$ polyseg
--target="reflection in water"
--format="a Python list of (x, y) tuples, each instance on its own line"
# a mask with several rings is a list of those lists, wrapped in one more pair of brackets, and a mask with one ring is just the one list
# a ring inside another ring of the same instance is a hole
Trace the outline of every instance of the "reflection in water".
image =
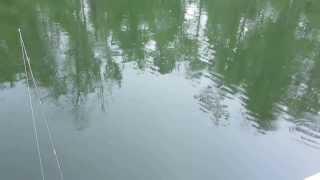
[(134, 64), (137, 70), (143, 72), (151, 72), (160, 76), (184, 69), (186, 78), (198, 83), (201, 89), (194, 97), (198, 101), (200, 110), (209, 114), (215, 125), (228, 125), (230, 117), (230, 101), (239, 101), (243, 110), (242, 117), (259, 130), (266, 131), (277, 129), (275, 121), (284, 114), (288, 114), (296, 125), (291, 131), (303, 141), (319, 147), (319, 130), (320, 94), (320, 27), (318, 9), (320, 2), (315, 0), (302, 1), (298, 0), (262, 1), (242, 0), (238, 1), (194, 0), (164, 0), (160, 1), (140, 0), (135, 1), (125, 0), (100, 0), (48, 1), (35, 1), (33, 5), (25, 1), (1, 1), (0, 21), (7, 24), (0, 29), (0, 88), (11, 88), (22, 78), (23, 69), (17, 55), (19, 50), (16, 30), (20, 25), (25, 34), (36, 77), (38, 79), (48, 101), (58, 101), (62, 98), (73, 107), (72, 111), (80, 129), (86, 127), (85, 106), (89, 95), (96, 94), (102, 111), (106, 111), (106, 104), (114, 88), (121, 88), (122, 72), (126, 64)]
[(297, 121), (295, 126), (290, 129), (290, 132), (293, 133), (297, 141), (300, 141), (307, 145), (315, 148), (320, 149), (320, 119), (317, 117), (313, 115), (309, 114), (307, 114), (305, 119)]

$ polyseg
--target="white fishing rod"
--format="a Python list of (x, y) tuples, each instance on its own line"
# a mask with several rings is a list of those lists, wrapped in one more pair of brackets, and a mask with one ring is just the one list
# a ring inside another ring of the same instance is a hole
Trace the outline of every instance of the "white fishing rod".
[[(41, 111), (40, 111), (45, 123), (47, 131), (49, 137), (50, 145), (52, 149), (59, 172), (60, 179), (63, 180), (64, 180), (63, 172), (62, 170), (61, 163), (58, 156), (53, 138), (52, 132), (48, 122), (48, 118), (47, 118), (46, 114)], [(20, 28), (19, 29), (19, 34), (22, 47), (24, 56), (24, 62), (28, 64), (24, 66), (26, 66), (25, 68), (28, 66), (31, 76), (31, 79), (35, 88), (37, 96), (38, 96), (39, 103), (41, 106), (42, 102), (40, 96), (39, 87), (37, 82), (34, 76), (31, 65), (30, 60), (30, 59), (26, 50), (25, 45), (23, 40), (22, 35)]]

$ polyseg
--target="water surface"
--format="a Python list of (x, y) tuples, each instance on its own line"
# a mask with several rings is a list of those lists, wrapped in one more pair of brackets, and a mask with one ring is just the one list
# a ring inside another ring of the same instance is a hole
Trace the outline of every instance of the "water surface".
[[(0, 0), (0, 179), (41, 179), (33, 133), (30, 108), (27, 96), (27, 85), (17, 30), (21, 27), (35, 77), (40, 87), (40, 98), (30, 82), (35, 109), (46, 179), (58, 180), (59, 175), (49, 143), (48, 134), (41, 114), (46, 113), (66, 180), (111, 179), (153, 180), (238, 179), (278, 179), (299, 180), (320, 171), (320, 1), (316, 0), (144, 0), (32, 0)], [(37, 103), (38, 98), (42, 100), (42, 104)]]

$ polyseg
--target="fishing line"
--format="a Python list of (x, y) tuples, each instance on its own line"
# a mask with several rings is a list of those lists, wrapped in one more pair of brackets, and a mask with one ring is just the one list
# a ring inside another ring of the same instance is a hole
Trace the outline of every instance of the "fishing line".
[[(52, 132), (48, 122), (48, 118), (44, 112), (40, 111), (43, 118), (45, 122), (46, 128), (48, 133), (50, 145), (52, 149), (58, 169), (60, 177), (61, 180), (65, 179), (64, 178), (60, 160), (59, 159), (54, 142)], [(40, 98), (39, 87), (37, 82), (34, 76), (31, 65), (30, 60), (30, 59), (26, 50), (24, 42), (21, 34), (21, 30), (19, 28), (19, 32), (22, 46), (24, 54), (25, 54), (25, 61), (26, 61), (30, 72), (32, 81), (36, 91), (36, 95), (38, 96), (39, 103), (41, 106), (42, 102)]]
[(37, 152), (39, 161), (40, 169), (42, 180), (45, 180), (44, 170), (42, 157), (41, 154), (40, 148), (39, 144), (38, 131), (35, 118), (34, 111), (31, 94), (29, 83), (29, 80), (27, 70), (26, 59), (23, 46), (21, 32), (19, 28), (18, 30), (19, 32), (20, 42), (22, 50), (22, 57), (24, 65), (25, 75), (26, 75), (27, 87), (29, 99), (29, 103), (31, 112), (33, 125), (34, 137), (35, 139)]

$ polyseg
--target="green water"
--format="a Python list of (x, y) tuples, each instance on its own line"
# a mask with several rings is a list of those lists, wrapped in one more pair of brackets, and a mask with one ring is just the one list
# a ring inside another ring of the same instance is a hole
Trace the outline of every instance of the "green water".
[[(255, 179), (262, 180), (279, 179), (300, 180), (320, 171), (320, 1), (316, 0), (54, 0), (0, 0), (0, 180), (40, 180), (41, 176), (33, 133), (31, 113), (27, 95), (27, 86), (17, 29), (21, 28), (35, 77), (40, 87), (40, 98), (30, 82), (46, 179), (59, 180), (59, 174), (49, 142), (48, 134), (41, 113), (46, 114), (61, 163), (65, 180), (213, 180)], [(38, 98), (42, 100), (42, 104), (37, 103)]]

